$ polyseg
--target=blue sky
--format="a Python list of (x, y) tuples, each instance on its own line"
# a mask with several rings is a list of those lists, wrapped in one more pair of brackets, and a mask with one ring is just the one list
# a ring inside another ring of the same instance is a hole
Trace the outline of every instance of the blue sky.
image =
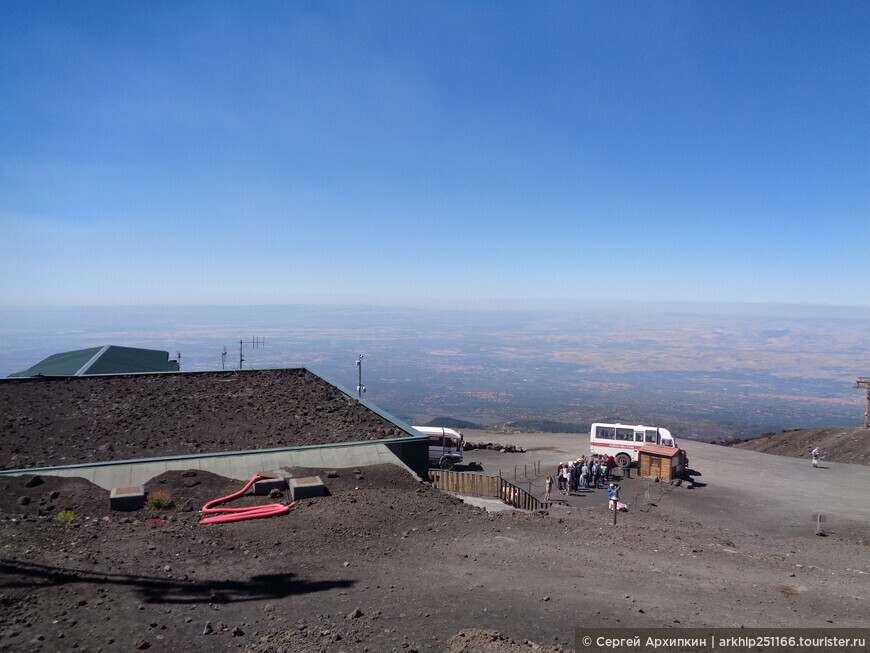
[(9, 2), (0, 3), (0, 227), (5, 247), (0, 262), (0, 305), (348, 303), (473, 307), (567, 306), (586, 300), (757, 302), (870, 305), (867, 274), (870, 210), (870, 4), (863, 2), (322, 2)]

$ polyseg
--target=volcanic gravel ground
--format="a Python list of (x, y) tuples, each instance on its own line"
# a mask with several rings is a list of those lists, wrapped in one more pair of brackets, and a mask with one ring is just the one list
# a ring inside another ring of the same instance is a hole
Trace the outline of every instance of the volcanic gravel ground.
[(408, 434), (305, 369), (277, 369), (236, 372), (177, 373), (3, 380), (0, 385), (0, 460), (6, 470), (160, 456), (297, 446), (402, 437)]
[[(109, 512), (107, 492), (81, 479), (25, 476), (0, 478), (0, 542), (2, 546), (0, 609), (0, 646), (15, 650), (201, 650), (243, 648), (251, 651), (390, 650), (394, 648), (435, 650), (458, 629), (430, 619), (445, 604), (442, 596), (428, 608), (415, 597), (429, 593), (416, 585), (417, 571), (433, 543), (443, 540), (453, 519), (488, 522), (488, 515), (413, 479), (408, 473), (392, 465), (352, 470), (290, 469), (298, 477), (319, 473), (329, 484), (330, 496), (302, 501), (285, 517), (216, 525), (199, 525), (198, 508), (210, 500), (236, 492), (240, 484), (206, 472), (169, 472), (150, 481), (149, 489), (168, 493), (175, 501), (167, 511)], [(230, 506), (258, 505), (275, 499), (245, 495)], [(74, 510), (76, 521), (64, 524), (53, 518), (62, 510)], [(474, 632), (468, 637), (499, 642), (500, 636)], [(417, 618), (429, 620), (420, 630), (406, 627)], [(449, 548), (436, 547), (450, 559)]]
[[(0, 478), (0, 649), (19, 651), (242, 650), (250, 652), (403, 651), (499, 652), (571, 650), (575, 627), (858, 626), (867, 624), (868, 540), (853, 535), (768, 539), (750, 531), (728, 531), (712, 525), (668, 518), (654, 507), (624, 514), (614, 529), (602, 495), (587, 508), (555, 508), (550, 511), (487, 513), (419, 482), (397, 466), (375, 466), (357, 470), (293, 469), (296, 477), (317, 474), (328, 484), (329, 496), (303, 500), (286, 516), (225, 524), (199, 525), (198, 509), (209, 500), (236, 492), (242, 485), (206, 472), (170, 472), (151, 481), (146, 488), (169, 493), (175, 505), (160, 512), (110, 512), (107, 492), (82, 480), (24, 476)], [(230, 505), (239, 506), (287, 500), (246, 496)], [(662, 501), (696, 496), (683, 488), (674, 488)], [(64, 508), (78, 515), (72, 524), (53, 519)]]

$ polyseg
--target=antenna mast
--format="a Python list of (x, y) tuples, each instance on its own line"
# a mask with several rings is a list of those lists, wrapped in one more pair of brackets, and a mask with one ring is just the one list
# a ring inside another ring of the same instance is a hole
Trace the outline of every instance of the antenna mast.
[(356, 363), (358, 370), (358, 384), (357, 388), (358, 392), (358, 398), (361, 399), (361, 395), (366, 391), (365, 387), (362, 383), (362, 362), (364, 355), (360, 353)]
[(865, 410), (865, 420), (864, 427), (865, 429), (870, 428), (870, 377), (859, 377), (856, 382), (855, 389), (867, 389), (867, 404)]
[(250, 345), (253, 349), (264, 346), (264, 338), (254, 336), (247, 340), (243, 339), (239, 339), (239, 370), (243, 369), (243, 363), (246, 359), (244, 358), (243, 351), (244, 346)]

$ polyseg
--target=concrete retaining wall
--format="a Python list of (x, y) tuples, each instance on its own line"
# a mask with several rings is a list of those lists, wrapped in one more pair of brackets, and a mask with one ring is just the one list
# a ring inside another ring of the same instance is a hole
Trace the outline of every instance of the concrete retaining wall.
[(324, 469), (360, 467), (383, 464), (393, 464), (404, 468), (418, 479), (425, 478), (428, 452), (428, 438), (423, 437), (275, 449), (105, 462), (57, 467), (11, 470), (1, 471), (0, 475), (22, 475), (26, 474), (83, 478), (105, 489), (143, 485), (166, 471), (199, 470), (242, 481), (249, 481), (257, 472), (274, 470), (284, 467), (304, 467)]

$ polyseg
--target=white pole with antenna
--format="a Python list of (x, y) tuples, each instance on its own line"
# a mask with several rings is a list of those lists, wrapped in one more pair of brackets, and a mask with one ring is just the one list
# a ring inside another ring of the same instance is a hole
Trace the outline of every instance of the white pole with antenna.
[(357, 384), (358, 397), (360, 400), (362, 395), (366, 390), (365, 386), (362, 383), (362, 362), (364, 355), (360, 353), (356, 363), (358, 370), (358, 386)]

